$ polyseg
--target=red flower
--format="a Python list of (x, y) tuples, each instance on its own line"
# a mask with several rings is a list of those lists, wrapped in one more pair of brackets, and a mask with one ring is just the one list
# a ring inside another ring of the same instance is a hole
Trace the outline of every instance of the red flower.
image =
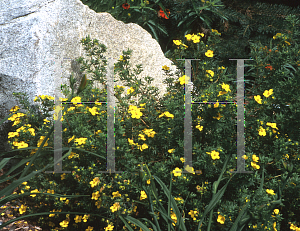
[(127, 10), (128, 8), (129, 10), (130, 6), (128, 3), (124, 3), (123, 5), (122, 3), (122, 7)]
[(273, 70), (273, 67), (269, 64), (266, 65), (270, 65), (265, 67), (267, 69)]
[[(164, 12), (161, 8), (160, 6), (160, 9), (158, 13), (158, 17), (162, 17), (166, 19), (170, 19), (164, 14)], [(169, 9), (165, 9), (165, 10), (167, 13), (169, 17), (170, 13)]]

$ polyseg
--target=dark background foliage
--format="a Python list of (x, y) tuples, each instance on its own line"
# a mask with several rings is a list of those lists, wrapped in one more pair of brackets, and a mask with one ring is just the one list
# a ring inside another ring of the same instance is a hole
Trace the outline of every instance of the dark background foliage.
[[(211, 29), (216, 29), (221, 33), (222, 47), (218, 52), (223, 65), (229, 67), (228, 71), (232, 74), (232, 77), (236, 78), (236, 62), (228, 60), (241, 58), (246, 59), (250, 59), (250, 41), (254, 42), (260, 41), (263, 46), (270, 46), (269, 40), (277, 33), (289, 33), (285, 26), (285, 17), (289, 14), (293, 14), (300, 17), (300, 2), (296, 0), (291, 1), (277, 0), (223, 0), (217, 4), (224, 6), (217, 8), (219, 13), (229, 20), (220, 19), (220, 17), (210, 11), (203, 11), (200, 16), (208, 17), (211, 22), (209, 26), (199, 18), (199, 17), (190, 24), (188, 28), (190, 34), (200, 32), (205, 34), (204, 41), (210, 34)], [(176, 0), (156, 1), (150, 0), (146, 6), (153, 5), (152, 8), (158, 12), (160, 8), (159, 3), (162, 3), (165, 8), (171, 11), (169, 19), (159, 17), (155, 14), (147, 13), (145, 17), (150, 19), (167, 31), (168, 35), (157, 29), (157, 40), (166, 56), (177, 48), (173, 42), (174, 39), (183, 39), (183, 28), (186, 29), (183, 25), (177, 27), (178, 23), (187, 15), (187, 10), (194, 9), (192, 1), (184, 0)], [(128, 16), (129, 10), (123, 9), (121, 5), (127, 2), (129, 5), (136, 6), (136, 1), (125, 0), (121, 1), (111, 0), (112, 1), (105, 0), (101, 1), (97, 0), (80, 0), (85, 4), (97, 12), (106, 12), (111, 13), (112, 6), (116, 7), (119, 6), (124, 12), (113, 17), (126, 23), (133, 22), (138, 24), (146, 30), (155, 38), (155, 35), (151, 28), (145, 23), (141, 23)], [(255, 76), (247, 76), (247, 71), (248, 67), (245, 67), (245, 88), (248, 93), (255, 80)], [(196, 5), (202, 6), (202, 1), (194, 1)], [(144, 15), (140, 17), (145, 21)], [(193, 61), (192, 66), (198, 61)], [(246, 65), (250, 61), (245, 61)]]

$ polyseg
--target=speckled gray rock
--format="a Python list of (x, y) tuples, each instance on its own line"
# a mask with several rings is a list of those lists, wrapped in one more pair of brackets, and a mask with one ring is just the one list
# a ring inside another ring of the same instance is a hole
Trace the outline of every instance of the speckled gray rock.
[[(148, 32), (138, 25), (133, 23), (126, 24), (113, 18), (109, 13), (97, 13), (84, 4), (79, 0), (11, 0), (0, 2), (0, 103), (0, 120), (9, 114), (9, 109), (16, 105), (20, 105), (16, 99), (12, 97), (12, 93), (20, 91), (28, 93), (30, 102), (36, 104), (33, 100), (38, 95), (47, 95), (54, 96), (54, 83), (58, 76), (62, 76), (62, 84), (70, 85), (68, 79), (72, 71), (71, 62), (81, 56), (87, 58), (80, 40), (90, 34), (91, 39), (96, 39), (107, 47), (107, 52), (103, 54), (106, 58), (119, 58), (123, 50), (132, 49), (131, 62), (131, 71), (138, 64), (143, 64), (143, 71), (137, 78), (154, 77), (153, 86), (159, 87), (160, 97), (166, 92), (166, 85), (162, 81), (167, 77), (161, 67), (167, 65), (174, 75), (177, 69), (170, 60), (165, 57), (158, 43)], [(62, 65), (62, 74), (58, 75), (52, 58), (67, 58)], [(114, 85), (123, 85), (118, 80)], [(53, 49), (59, 53), (52, 53)], [(117, 81), (119, 76), (114, 76)], [(102, 89), (101, 85), (95, 85)]]

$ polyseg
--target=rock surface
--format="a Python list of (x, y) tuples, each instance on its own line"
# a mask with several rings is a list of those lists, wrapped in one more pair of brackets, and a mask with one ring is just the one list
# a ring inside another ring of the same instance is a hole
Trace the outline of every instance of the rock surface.
[[(12, 92), (27, 92), (31, 104), (38, 104), (33, 101), (37, 95), (49, 95), (54, 97), (55, 83), (61, 77), (61, 83), (69, 85), (69, 76), (73, 70), (70, 63), (79, 57), (87, 58), (80, 40), (88, 35), (92, 39), (96, 39), (107, 47), (107, 52), (103, 54), (106, 58), (119, 59), (122, 52), (128, 48), (133, 50), (130, 61), (132, 71), (137, 64), (142, 64), (143, 71), (138, 77), (139, 79), (149, 76), (154, 78), (153, 85), (159, 88), (159, 95), (163, 96), (166, 91), (167, 85), (162, 82), (167, 77), (162, 69), (164, 65), (168, 66), (174, 75), (177, 70), (176, 66), (168, 59), (164, 55), (161, 48), (157, 42), (148, 32), (138, 25), (133, 23), (126, 24), (113, 18), (109, 13), (97, 13), (84, 4), (79, 0), (12, 0), (0, 2), (0, 117), (0, 121), (8, 115), (11, 108), (16, 105), (22, 106), (17, 99), (12, 97)], [(5, 149), (6, 144), (4, 129), (6, 133), (11, 130), (11, 124), (7, 121), (0, 130), (0, 152)], [(58, 61), (53, 61), (62, 58), (66, 58), (62, 63), (60, 73)], [(114, 85), (123, 85), (119, 80)], [(102, 88), (99, 83), (96, 87)], [(114, 76), (117, 81), (119, 76)], [(129, 88), (125, 86), (125, 92)], [(77, 84), (81, 83), (78, 78)]]

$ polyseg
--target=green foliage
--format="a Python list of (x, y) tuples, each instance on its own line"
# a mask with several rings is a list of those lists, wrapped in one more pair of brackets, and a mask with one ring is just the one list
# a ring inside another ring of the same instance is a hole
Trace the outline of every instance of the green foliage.
[[(79, 199), (60, 200), (38, 195), (33, 198), (22, 198), (27, 205), (41, 204), (41, 206), (28, 208), (27, 212), (36, 213), (61, 209), (71, 216), (56, 215), (52, 218), (41, 216), (38, 223), (43, 227), (49, 227), (49, 221), (53, 222), (54, 226), (59, 227), (69, 222), (65, 230), (85, 229), (99, 225), (99, 217), (102, 218), (100, 227), (105, 227), (112, 223), (119, 230), (129, 221), (142, 227), (146, 225), (166, 230), (168, 225), (173, 231), (174, 226), (167, 221), (175, 215), (164, 209), (171, 204), (176, 217), (180, 217), (181, 211), (198, 211), (196, 220), (189, 218), (190, 214), (185, 214), (184, 227), (179, 224), (180, 218), (173, 225), (193, 231), (197, 226), (206, 229), (238, 230), (245, 226), (251, 230), (253, 226), (263, 224), (267, 227), (271, 227), (276, 219), (277, 227), (283, 227), (287, 223), (281, 218), (288, 215), (283, 206), (297, 214), (299, 184), (298, 175), (295, 171), (299, 169), (298, 156), (295, 148), (299, 137), (299, 130), (285, 130), (293, 126), (285, 121), (284, 114), (297, 119), (298, 90), (289, 91), (285, 95), (286, 89), (299, 85), (299, 78), (290, 78), (284, 83), (279, 78), (284, 73), (295, 77), (299, 76), (298, 49), (297, 41), (290, 36), (277, 34), (273, 40), (279, 42), (276, 47), (270, 47), (272, 52), (262, 48), (260, 44), (252, 44), (252, 55), (254, 62), (251, 67), (251, 72), (268, 78), (260, 77), (252, 96), (261, 95), (263, 99), (261, 105), (256, 97), (246, 107), (246, 129), (245, 133), (246, 143), (246, 169), (254, 170), (253, 174), (235, 174), (234, 179), (228, 170), (234, 168), (237, 164), (234, 158), (229, 158), (236, 153), (234, 123), (235, 105), (201, 107), (193, 104), (192, 118), (199, 118), (193, 121), (193, 167), (190, 172), (200, 169), (200, 174), (175, 175), (175, 169), (185, 167), (180, 158), (183, 152), (183, 109), (176, 106), (184, 104), (183, 97), (182, 78), (174, 82), (174, 78), (167, 78), (170, 92), (158, 103), (150, 95), (157, 97), (157, 89), (150, 91), (143, 81), (138, 82), (136, 76), (140, 68), (133, 74), (123, 68), (129, 65), (131, 51), (123, 52), (123, 56), (115, 66), (115, 71), (129, 86), (138, 83), (133, 92), (124, 99), (120, 97), (123, 88), (116, 87), (116, 95), (122, 102), (116, 111), (115, 129), (116, 151), (116, 170), (124, 170), (123, 174), (116, 174), (114, 178), (105, 174), (99, 174), (95, 172), (107, 170), (103, 162), (106, 156), (105, 143), (106, 126), (105, 105), (96, 105), (99, 115), (93, 117), (90, 105), (78, 105), (73, 100), (79, 97), (85, 102), (91, 100), (106, 101), (105, 90), (92, 89), (92, 84), (88, 84), (82, 92), (72, 100), (76, 107), (71, 111), (67, 111), (68, 106), (64, 105), (63, 136), (63, 144), (75, 152), (68, 153), (70, 158), (63, 163), (63, 170), (73, 173), (60, 175), (43, 174), (26, 182), (33, 189), (51, 190), (66, 197), (76, 194), (83, 196)], [(207, 49), (217, 51), (212, 44), (219, 41), (216, 33), (207, 43), (189, 44), (188, 50), (180, 45), (179, 53), (174, 53), (175, 57), (182, 58), (194, 52), (204, 60), (200, 62), (203, 72), (195, 74), (194, 101), (223, 101), (234, 97), (234, 84), (230, 84), (225, 69), (218, 69), (217, 57), (207, 57)], [(77, 62), (84, 64), (83, 70), (94, 74), (90, 82), (97, 81), (106, 85), (104, 75), (100, 75), (100, 61), (95, 61), (95, 65), (86, 62), (80, 57)], [(279, 104), (283, 108), (286, 101), (292, 104), (284, 111), (280, 111), (279, 116), (275, 117), (270, 113), (273, 109), (271, 104)], [(141, 107), (143, 121), (133, 117), (128, 109), (131, 104)], [(33, 171), (54, 160), (51, 155), (43, 155), (43, 159), (34, 166), (30, 166)], [(98, 45), (102, 50), (94, 53), (101, 54), (106, 48), (95, 40), (92, 42), (88, 37), (81, 42), (91, 48)], [(142, 93), (149, 96), (138, 103), (134, 102), (129, 103), (131, 96)], [(87, 223), (76, 223), (76, 215), (91, 214)], [(149, 174), (135, 175), (142, 163), (146, 164)], [(295, 182), (293, 198), (287, 192), (286, 182)], [(172, 186), (168, 191), (163, 185), (170, 180), (167, 173), (173, 170)], [(225, 83), (230, 85), (231, 92), (218, 96)], [(206, 70), (219, 71), (218, 75), (202, 77)], [(159, 219), (152, 223), (151, 219), (158, 210), (165, 221)], [(142, 132), (151, 128), (156, 133), (152, 136), (148, 136)], [(278, 131), (272, 132), (268, 123), (277, 124)], [(29, 133), (20, 133), (19, 140), (27, 140)], [(166, 196), (160, 193), (154, 180), (162, 186)], [(96, 180), (98, 176), (99, 183), (95, 188), (91, 188), (91, 182)], [(281, 213), (272, 219), (273, 211), (277, 207)], [(265, 90), (273, 89), (274, 98), (267, 95)], [(169, 111), (174, 117), (158, 117)], [(36, 132), (36, 136), (43, 135), (45, 127)], [(275, 178), (278, 174), (282, 176), (282, 185)], [(289, 216), (288, 221), (297, 221), (297, 216)], [(266, 189), (274, 189), (275, 195), (266, 193)], [(80, 144), (78, 139), (88, 137), (85, 143)], [(206, 190), (199, 186), (200, 182), (205, 182)], [(142, 190), (148, 196), (141, 200)], [(249, 109), (259, 107), (256, 114)], [(266, 134), (258, 134), (262, 126)], [(225, 216), (225, 223), (216, 222)], [(121, 210), (113, 212), (113, 208), (120, 206)], [(95, 205), (91, 195), (98, 198)], [(184, 202), (184, 207), (177, 198), (181, 197)], [(280, 161), (283, 155), (285, 159), (282, 166)], [(27, 123), (25, 119), (18, 127)], [(225, 135), (230, 139), (219, 139)], [(53, 146), (53, 141), (49, 140), (49, 146)], [(217, 151), (220, 158), (213, 156)], [(138, 218), (146, 223), (136, 222)], [(299, 128), (298, 124), (293, 124), (294, 128)], [(289, 150), (289, 158), (284, 153)], [(131, 139), (136, 145), (129, 144)], [(29, 146), (36, 146), (33, 141)], [(290, 96), (295, 96), (295, 102)], [(269, 56), (264, 58), (267, 51)], [(274, 168), (269, 167), (273, 162)], [(291, 45), (286, 44), (287, 39)], [(203, 126), (202, 130), (197, 124)], [(147, 212), (150, 207), (151, 214)], [(201, 199), (196, 199), (199, 194)], [(286, 141), (287, 135), (290, 141)], [(209, 213), (209, 217), (204, 216)]]
[[(82, 0), (83, 3), (88, 5), (97, 12), (107, 12), (117, 19), (127, 23), (131, 22), (136, 23), (146, 30), (157, 40), (166, 56), (170, 56), (176, 48), (172, 40), (183, 40), (185, 35), (200, 32), (205, 34), (206, 40), (210, 35), (211, 28), (217, 29), (221, 34), (221, 44), (218, 48), (219, 56), (223, 66), (228, 66), (228, 73), (235, 77), (236, 69), (235, 61), (230, 61), (229, 58), (236, 59), (242, 58), (245, 59), (250, 59), (250, 42), (261, 42), (263, 46), (268, 46), (269, 40), (277, 33), (289, 33), (285, 20), (288, 14), (299, 16), (300, 8), (277, 4), (269, 4), (251, 0), (241, 1), (233, 0), (215, 1), (176, 1), (170, 0), (161, 2), (163, 3), (162, 9), (170, 9), (170, 19), (160, 18), (157, 15), (161, 1), (149, 1), (149, 4), (137, 1), (128, 1), (131, 7), (125, 10), (121, 5), (127, 1), (110, 1), (104, 0), (100, 1), (88, 0)], [(246, 83), (245, 81), (246, 91), (249, 91), (255, 80), (254, 76), (245, 75)], [(300, 26), (297, 22), (295, 26)], [(163, 28), (161, 31), (159, 27)], [(161, 32), (166, 31), (166, 33)]]
[[(17, 192), (37, 193), (35, 197), (28, 197), (25, 193), (21, 202), (27, 206), (25, 212), (29, 214), (48, 212), (55, 213), (54, 217), (41, 215), (38, 222), (41, 227), (65, 230), (102, 230), (106, 227), (112, 227), (116, 230), (122, 230), (125, 224), (133, 229), (132, 222), (143, 229), (164, 230), (245, 230), (269, 229), (286, 230), (290, 228), (288, 221), (299, 226), (300, 171), (299, 156), (299, 79), (300, 64), (298, 60), (299, 50), (297, 35), (296, 18), (289, 15), (287, 22), (291, 27), (292, 34), (276, 34), (269, 42), (269, 49), (256, 42), (251, 43), (251, 56), (253, 60), (249, 67), (248, 73), (257, 77), (254, 86), (246, 96), (251, 98), (245, 108), (245, 169), (253, 174), (232, 174), (237, 165), (235, 117), (237, 108), (234, 104), (220, 105), (225, 101), (232, 101), (236, 99), (236, 83), (228, 71), (228, 66), (221, 67), (219, 50), (222, 44), (216, 31), (204, 42), (199, 34), (200, 41), (195, 43), (185, 38), (172, 55), (173, 61), (179, 58), (200, 57), (197, 68), (193, 68), (192, 76), (195, 88), (192, 93), (194, 102), (221, 102), (216, 104), (192, 105), (192, 139), (193, 167), (184, 165), (184, 90), (185, 76), (171, 76), (167, 67), (163, 67), (167, 76), (168, 93), (157, 102), (158, 94), (157, 89), (150, 89), (152, 78), (145, 78), (146, 81), (136, 81), (141, 69), (139, 64), (133, 74), (128, 69), (131, 51), (125, 51), (113, 70), (135, 91), (129, 92), (125, 98), (120, 97), (124, 88), (116, 86), (115, 95), (121, 102), (115, 110), (115, 162), (117, 171), (124, 171), (120, 174), (99, 174), (98, 171), (105, 171), (107, 122), (106, 105), (100, 104), (78, 104), (78, 102), (99, 101), (107, 101), (106, 91), (92, 88), (94, 80), (106, 85), (105, 75), (100, 71), (105, 69), (97, 58), (106, 50), (105, 46), (87, 37), (81, 41), (86, 48), (89, 57), (97, 56), (93, 64), (79, 57), (78, 61), (82, 66), (82, 71), (93, 74), (91, 84), (87, 84), (77, 96), (73, 97), (74, 78), (70, 78), (71, 92), (63, 85), (63, 91), (69, 104), (64, 104), (62, 109), (63, 155), (69, 157), (63, 163), (63, 171), (72, 171), (68, 174), (41, 174), (30, 179)], [(24, 151), (24, 158), (41, 156), (40, 162), (29, 163), (28, 167), (32, 171), (43, 169), (53, 162), (53, 119), (48, 117), (50, 124), (40, 124), (34, 135), (28, 128), (28, 119), (35, 114), (21, 118), (16, 125), (17, 136), (12, 137), (12, 147)], [(54, 106), (53, 97), (42, 96), (36, 99), (50, 108)], [(55, 197), (46, 196), (32, 190), (38, 190), (43, 193), (54, 193)], [(132, 101), (131, 96), (141, 95), (140, 102)], [(17, 145), (22, 141), (28, 142), (28, 149)], [(183, 71), (183, 63), (177, 62), (177, 67)], [(280, 110), (275, 109), (273, 105), (280, 105)], [(32, 140), (32, 136), (40, 138)]]
[(104, 0), (82, 0), (82, 2), (97, 12), (107, 12), (111, 14), (115, 18), (126, 23), (136, 23), (138, 24), (151, 33), (152, 36), (159, 42), (158, 34), (164, 33), (168, 37), (168, 33), (165, 27), (160, 25), (158, 22), (158, 18), (153, 16), (157, 16), (157, 10), (153, 8), (156, 7), (156, 8), (160, 6), (163, 10), (165, 10), (164, 6), (160, 2), (160, 0), (155, 1), (150, 1), (151, 3), (150, 5), (148, 1), (140, 1), (142, 2), (134, 1), (128, 2), (129, 6), (129, 9), (124, 8), (125, 1), (114, 0), (110, 1)]

